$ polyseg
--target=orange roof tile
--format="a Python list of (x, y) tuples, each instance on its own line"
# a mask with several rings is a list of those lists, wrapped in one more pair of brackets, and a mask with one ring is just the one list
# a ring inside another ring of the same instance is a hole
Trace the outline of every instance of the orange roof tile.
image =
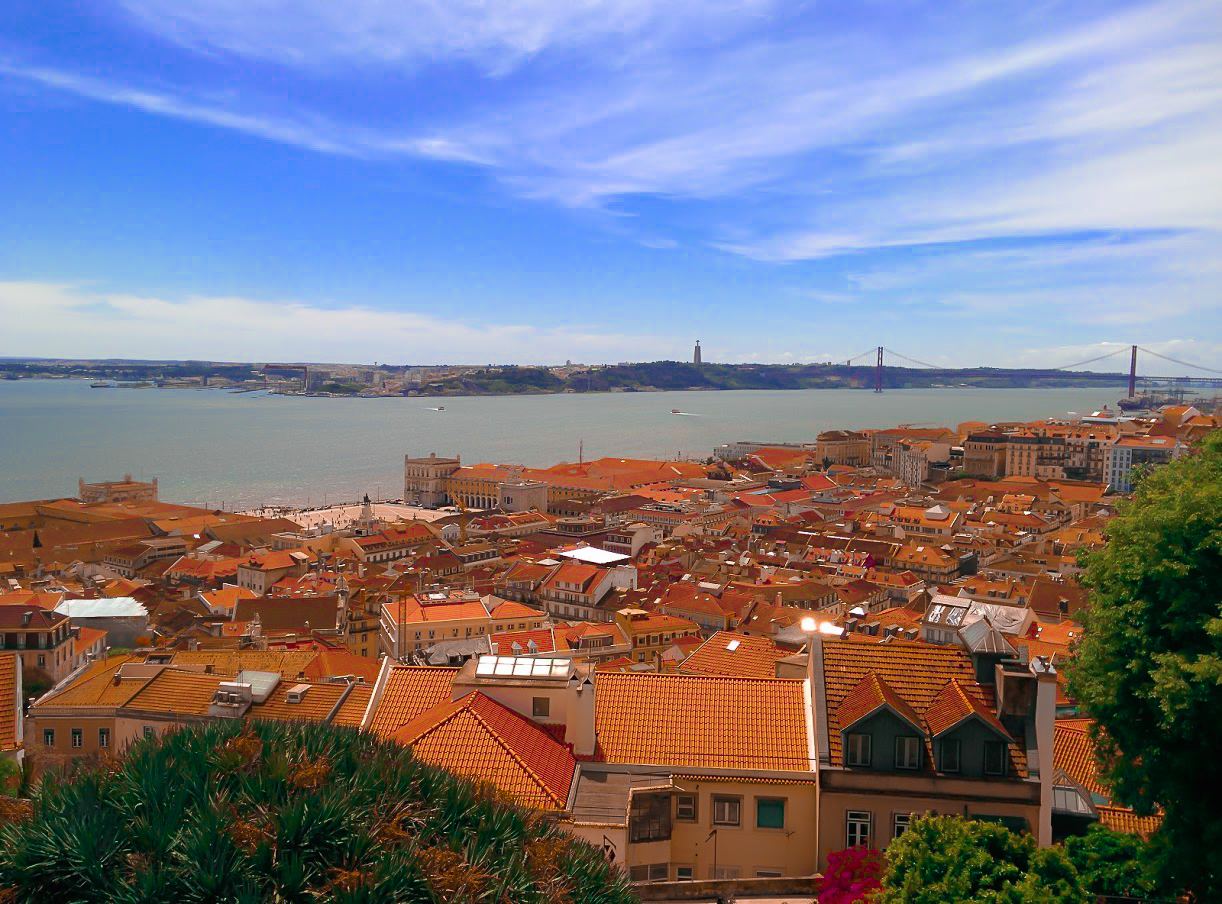
[(1115, 831), (1124, 833), (1135, 834), (1148, 839), (1162, 823), (1162, 816), (1158, 814), (1147, 816), (1139, 816), (1132, 810), (1120, 807), (1100, 806), (1098, 808), (1101, 824)]
[(596, 686), (596, 723), (601, 757), (610, 762), (697, 768), (765, 769), (810, 772), (803, 681), (791, 679), (736, 678), (715, 676), (632, 674), (599, 671)]
[[(841, 764), (841, 732), (844, 724), (841, 720), (840, 705), (868, 674), (874, 673), (920, 717), (927, 711), (949, 680), (958, 680), (990, 708), (994, 703), (993, 688), (978, 684), (970, 655), (960, 648), (892, 639), (883, 645), (873, 638), (850, 635), (843, 638), (822, 638), (824, 680), (828, 717), (827, 741), (832, 764)], [(1009, 746), (1013, 774), (1024, 778), (1027, 774), (1025, 749), (1022, 739), (1015, 739)], [(927, 756), (924, 762), (933, 763), (932, 752), (926, 739)], [(919, 726), (923, 723), (919, 717), (915, 724)]]
[(381, 735), (391, 735), (425, 711), (439, 704), (450, 700), (453, 680), (459, 670), (455, 668), (418, 666), (395, 666), (391, 669), (368, 730)]
[(686, 674), (721, 675), (760, 678), (772, 678), (776, 676), (775, 667), (778, 660), (791, 654), (788, 650), (783, 650), (766, 637), (751, 636), (729, 632), (717, 632), (693, 651), (680, 667), (679, 671)]
[(360, 727), (362, 721), (372, 695), (373, 689), (372, 684), (358, 684), (352, 686), (351, 691), (332, 719), (331, 724), (355, 727)]
[(146, 682), (125, 704), (127, 708), (148, 712), (159, 712), (176, 715), (199, 716), (207, 715), (209, 707), (220, 682), (226, 680), (226, 676), (165, 669)]
[(921, 725), (920, 720), (910, 705), (875, 672), (868, 672), (858, 683), (841, 701), (837, 710), (840, 730), (845, 730), (873, 713), (884, 706), (891, 708), (898, 716), (911, 724), (913, 728), (920, 730)]
[(136, 657), (114, 656), (91, 664), (69, 684), (42, 697), (37, 704), (40, 709), (44, 707), (76, 707), (91, 706), (112, 707), (122, 705), (147, 683), (148, 678), (126, 679), (116, 685), (113, 675), (125, 662), (139, 661)]
[(984, 705), (973, 693), (968, 691), (959, 680), (949, 680), (931, 703), (925, 713), (925, 721), (931, 735), (935, 738), (973, 716), (977, 717), (1006, 738), (1010, 736), (990, 708)]
[(17, 735), (17, 717), (22, 703), (17, 696), (19, 657), (15, 654), (0, 655), (0, 750), (16, 750), (21, 739)]
[(281, 680), (265, 702), (253, 704), (247, 714), (248, 718), (281, 721), (300, 721), (323, 722), (344, 695), (347, 685), (338, 683), (309, 684), (299, 702), (295, 703), (288, 702), (288, 691), (299, 686), (296, 682)]
[(539, 809), (564, 809), (577, 763), (569, 749), (533, 722), (478, 692), (473, 692), (457, 701), (441, 704), (424, 712), (392, 735), (394, 739), (411, 747), (416, 756), (455, 773), (492, 784), (524, 804)]

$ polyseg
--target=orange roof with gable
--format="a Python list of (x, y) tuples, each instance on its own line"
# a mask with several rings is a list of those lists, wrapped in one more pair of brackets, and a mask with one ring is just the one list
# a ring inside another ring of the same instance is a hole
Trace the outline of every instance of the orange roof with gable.
[(604, 672), (599, 671), (596, 688), (596, 722), (601, 760), (618, 763), (695, 768), (761, 769), (811, 772), (802, 680), (789, 679)]
[(570, 750), (535, 723), (477, 691), (456, 701), (443, 703), (425, 711), (393, 734), (392, 738), (410, 747), (417, 757), (459, 775), (486, 782), (511, 795), (521, 803), (539, 810), (564, 810), (577, 762)]
[(394, 733), (425, 711), (451, 698), (453, 680), (459, 669), (446, 667), (411, 666), (396, 665), (391, 668), (376, 709), (368, 728), (373, 733), (386, 736)]
[[(827, 739), (832, 765), (841, 765), (841, 733), (848, 723), (843, 721), (841, 705), (858, 687), (872, 672), (911, 709), (917, 728), (924, 724), (924, 716), (941, 694), (949, 681), (956, 680), (987, 707), (994, 706), (994, 688), (978, 684), (970, 654), (958, 647), (942, 646), (893, 638), (886, 643), (879, 643), (873, 638), (851, 634), (843, 638), (822, 638), (824, 680), (828, 717)], [(1023, 738), (1016, 738), (1009, 745), (1012, 775), (1027, 776), (1026, 752)], [(926, 737), (926, 766), (933, 762), (932, 750)], [(851, 716), (855, 710), (851, 706), (847, 712)], [(935, 711), (935, 724), (939, 717)]]
[(932, 736), (936, 737), (960, 724), (970, 717), (978, 718), (1008, 740), (1009, 734), (991, 710), (981, 702), (975, 694), (967, 690), (959, 680), (949, 680), (931, 703), (925, 714), (925, 721)]
[(910, 705), (875, 672), (869, 672), (858, 683), (841, 701), (837, 709), (837, 713), (841, 730), (846, 729), (859, 722), (884, 706), (889, 707), (901, 718), (908, 722), (916, 729), (920, 729), (921, 721)]

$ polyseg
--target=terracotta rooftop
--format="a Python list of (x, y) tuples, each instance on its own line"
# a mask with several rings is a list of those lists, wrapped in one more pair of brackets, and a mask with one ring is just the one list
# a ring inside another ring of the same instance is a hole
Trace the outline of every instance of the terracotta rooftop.
[(772, 678), (776, 676), (775, 667), (778, 660), (790, 655), (790, 651), (782, 649), (766, 637), (742, 635), (729, 632), (718, 632), (698, 646), (681, 665), (679, 671), (686, 674), (734, 676), (757, 678)]
[(599, 672), (596, 689), (596, 722), (601, 758), (609, 762), (695, 768), (765, 769), (806, 772), (811, 771), (802, 680)]
[(925, 721), (932, 736), (936, 737), (974, 716), (1008, 739), (1009, 735), (992, 710), (988, 707), (971, 691), (964, 687), (960, 680), (949, 680), (931, 703), (925, 713)]
[[(300, 721), (323, 722), (340, 701), (349, 686), (335, 682), (301, 685), (292, 681), (281, 680), (265, 702), (253, 704), (249, 711), (249, 718), (283, 721)], [(288, 702), (288, 692), (296, 687), (305, 687), (299, 703)]]
[[(832, 765), (841, 765), (841, 732), (845, 726), (840, 707), (867, 675), (874, 674), (917, 715), (916, 726), (923, 725), (925, 715), (949, 681), (956, 680), (985, 706), (992, 709), (995, 700), (993, 687), (978, 684), (970, 654), (959, 648), (893, 639), (881, 644), (874, 638), (849, 635), (844, 638), (822, 638), (824, 677), (828, 719), (827, 741)], [(1010, 774), (1026, 777), (1026, 753), (1021, 737), (1009, 745), (1011, 760)], [(925, 764), (934, 762), (927, 737)]]
[(440, 703), (450, 701), (453, 680), (459, 669), (453, 668), (396, 665), (391, 668), (375, 712), (366, 728), (377, 734), (384, 735), (393, 734), (422, 713)]
[(21, 740), (17, 734), (17, 720), (23, 701), (18, 699), (17, 692), (19, 657), (15, 654), (0, 655), (0, 716), (0, 750), (9, 751), (17, 749)]
[(351, 687), (351, 691), (332, 719), (332, 724), (353, 727), (360, 727), (373, 692), (373, 686), (369, 684), (358, 684)]
[(394, 739), (411, 747), (415, 756), (458, 774), (489, 783), (523, 803), (538, 809), (564, 809), (577, 763), (570, 750), (533, 722), (478, 692), (473, 692), (459, 700), (440, 704), (424, 712), (392, 735)]
[(875, 672), (868, 672), (841, 701), (837, 709), (839, 727), (843, 730), (857, 723), (884, 706), (891, 708), (898, 716), (908, 722), (916, 729), (920, 729), (921, 721), (910, 705)]
[(196, 716), (206, 716), (214, 695), (221, 681), (228, 680), (227, 676), (165, 669), (146, 682), (125, 704), (127, 708), (147, 712), (157, 712), (177, 715)]

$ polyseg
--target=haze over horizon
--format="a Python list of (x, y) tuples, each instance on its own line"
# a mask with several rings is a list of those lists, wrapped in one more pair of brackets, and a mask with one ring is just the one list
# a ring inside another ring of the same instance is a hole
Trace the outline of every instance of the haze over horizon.
[[(687, 360), (698, 336), (707, 362), (837, 361), (880, 344), (941, 366), (1053, 367), (1132, 343), (1214, 368), (1222, 364), (1222, 19), (1208, 0), (1015, 4), (635, 0), (387, 2), (376, 0), (108, 0), (51, 9), (35, 0), (15, 0), (0, 10), (0, 191), (6, 202), (0, 222), (0, 354), (14, 357), (514, 363)], [(1119, 356), (1094, 368), (1123, 370)]]

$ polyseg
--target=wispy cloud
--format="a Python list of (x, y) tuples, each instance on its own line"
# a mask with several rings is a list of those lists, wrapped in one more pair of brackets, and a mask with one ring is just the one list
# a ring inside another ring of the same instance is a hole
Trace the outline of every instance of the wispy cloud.
[(382, 362), (419, 364), (504, 362), (555, 363), (568, 359), (598, 361), (621, 359), (629, 349), (638, 350), (636, 356), (664, 357), (673, 352), (672, 342), (657, 337), (600, 332), (580, 328), (505, 322), (467, 322), (406, 311), (385, 311), (362, 306), (327, 307), (293, 301), (197, 296), (170, 298), (92, 290), (83, 286), (37, 282), (0, 282), (0, 318), (5, 323), (3, 350), (6, 355), (91, 358), (114, 357), (253, 361)]
[(241, 132), (324, 154), (389, 161), (476, 164), (500, 193), (546, 206), (616, 214), (615, 235), (655, 249), (733, 255), (733, 264), (780, 272), (820, 307), (860, 298), (909, 306), (925, 315), (996, 320), (998, 329), (1027, 328), (1029, 315), (1123, 331), (1171, 316), (1218, 314), (1222, 252), (1222, 21), (1212, 0), (1017, 3), (1006, 8), (962, 2), (901, 4), (883, 16), (861, 4), (654, 0), (331, 2), (327, 0), (120, 0), (120, 27), (164, 40), (150, 59), (86, 68), (32, 50), (0, 60), (0, 74), (95, 101)]

